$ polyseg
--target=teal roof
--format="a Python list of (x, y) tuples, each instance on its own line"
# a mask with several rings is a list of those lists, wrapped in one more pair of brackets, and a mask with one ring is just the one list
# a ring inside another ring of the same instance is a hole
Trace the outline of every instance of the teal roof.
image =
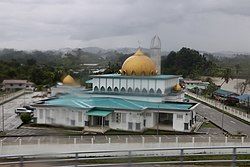
[(219, 89), (215, 91), (214, 94), (217, 95), (227, 97), (233, 95), (238, 95), (236, 93), (225, 90), (221, 89)]
[(92, 109), (85, 114), (93, 116), (99, 116), (104, 117), (112, 113), (114, 111), (112, 110), (104, 110), (96, 109)]
[(165, 102), (167, 103), (161, 102), (151, 102), (147, 101), (129, 100), (119, 98), (103, 97), (94, 97), (84, 98), (68, 96), (63, 96), (59, 98), (51, 100), (45, 102), (45, 105), (57, 106), (61, 106), (77, 108), (89, 109), (96, 108), (107, 109), (112, 110), (116, 109), (123, 110), (136, 110), (153, 109), (158, 110), (156, 109), (167, 110), (189, 110), (194, 104), (190, 103), (172, 102)]
[(129, 76), (118, 74), (105, 74), (101, 75), (93, 75), (90, 77), (95, 78), (136, 78), (140, 79), (138, 78), (154, 79), (161, 79), (165, 80), (166, 79), (178, 78), (181, 76), (177, 75), (162, 75), (146, 76)]

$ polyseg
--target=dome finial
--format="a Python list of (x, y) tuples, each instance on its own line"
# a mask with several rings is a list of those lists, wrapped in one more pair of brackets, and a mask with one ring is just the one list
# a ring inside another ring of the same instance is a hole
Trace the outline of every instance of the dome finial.
[(141, 43), (138, 39), (138, 43), (139, 47), (138, 50), (141, 50)]

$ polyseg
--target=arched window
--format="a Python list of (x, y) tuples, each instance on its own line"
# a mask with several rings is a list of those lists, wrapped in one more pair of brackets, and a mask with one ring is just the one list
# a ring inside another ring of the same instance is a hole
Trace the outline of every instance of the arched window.
[(103, 92), (105, 91), (105, 89), (103, 85), (100, 90)]
[(95, 85), (94, 90), (95, 92), (99, 91), (98, 87), (96, 86)]
[(147, 94), (147, 91), (144, 87), (142, 91), (143, 94)]
[(162, 94), (162, 92), (160, 88), (158, 88), (156, 93), (158, 94)]
[(135, 93), (139, 93), (140, 92), (139, 88), (136, 88), (135, 91)]
[(134, 75), (135, 75), (135, 71), (132, 71), (131, 74)]
[(107, 91), (110, 91), (108, 92), (112, 91), (112, 88), (111, 87), (108, 87)]
[(125, 93), (126, 91), (126, 90), (123, 86), (121, 89), (121, 92)]
[(155, 93), (153, 88), (151, 88), (149, 92), (149, 94), (154, 94)]
[(133, 91), (131, 87), (128, 88), (128, 93), (132, 93), (132, 91)]
[(114, 89), (114, 92), (118, 92), (119, 90), (116, 86)]

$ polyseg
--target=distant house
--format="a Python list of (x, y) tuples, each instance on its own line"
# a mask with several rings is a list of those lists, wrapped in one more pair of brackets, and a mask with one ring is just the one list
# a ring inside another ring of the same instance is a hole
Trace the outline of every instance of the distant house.
[(186, 89), (190, 90), (194, 90), (193, 91), (198, 88), (198, 89), (202, 91), (206, 89), (207, 89), (207, 88), (210, 83), (208, 82), (204, 82), (200, 80), (184, 80), (183, 83)]
[(26, 89), (33, 90), (34, 86), (34, 83), (30, 82), (26, 80), (4, 80), (2, 83), (2, 90), (9, 90), (22, 89)]
[(244, 94), (236, 97), (239, 101), (240, 105), (242, 105), (246, 107), (250, 107), (250, 94)]
[(217, 90), (213, 93), (213, 97), (217, 100), (225, 102), (226, 101), (233, 101), (235, 102), (239, 100), (235, 97), (239, 96), (238, 94), (233, 92), (224, 90), (223, 89), (219, 89)]

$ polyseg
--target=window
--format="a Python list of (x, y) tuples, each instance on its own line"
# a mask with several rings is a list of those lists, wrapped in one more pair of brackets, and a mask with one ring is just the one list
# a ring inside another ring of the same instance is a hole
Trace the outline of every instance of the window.
[(162, 94), (162, 93), (161, 89), (158, 89), (156, 93), (158, 94)]
[(128, 88), (128, 93), (132, 93), (132, 91), (133, 91), (131, 87)]
[(140, 128), (141, 123), (136, 123), (136, 130), (141, 130), (141, 126)]
[(121, 90), (121, 92), (125, 93), (126, 91), (124, 87), (122, 87)]
[(121, 113), (115, 113), (115, 121), (116, 123), (120, 123), (121, 121)]
[(184, 123), (184, 130), (188, 130), (188, 126), (189, 124), (188, 123)]
[(108, 87), (107, 91), (111, 92), (112, 91), (111, 87)]
[(82, 119), (83, 115), (81, 111), (79, 112), (78, 113), (78, 122), (82, 122)]
[(142, 91), (143, 94), (147, 94), (147, 91), (144, 87)]
[(101, 90), (103, 93), (105, 90), (105, 89), (102, 85)]
[(75, 120), (71, 120), (70, 123), (71, 126), (75, 126)]
[(96, 85), (94, 88), (95, 93), (97, 91), (99, 91), (98, 87)]
[(126, 123), (126, 116), (127, 114), (126, 113), (122, 113), (121, 115), (122, 119), (122, 123)]
[(150, 94), (154, 94), (154, 90), (151, 88), (149, 92)]
[(140, 92), (139, 88), (136, 88), (135, 91), (135, 93), (139, 93)]
[(183, 115), (181, 114), (177, 114), (177, 119), (183, 119)]
[(114, 89), (114, 92), (118, 92), (119, 90), (116, 86)]
[(112, 113), (112, 122), (115, 122), (115, 113)]
[(43, 110), (41, 108), (39, 111), (39, 119), (43, 119)]
[(146, 118), (147, 117), (151, 117), (151, 113), (145, 113)]
[(133, 123), (132, 122), (128, 122), (128, 130), (133, 130)]

